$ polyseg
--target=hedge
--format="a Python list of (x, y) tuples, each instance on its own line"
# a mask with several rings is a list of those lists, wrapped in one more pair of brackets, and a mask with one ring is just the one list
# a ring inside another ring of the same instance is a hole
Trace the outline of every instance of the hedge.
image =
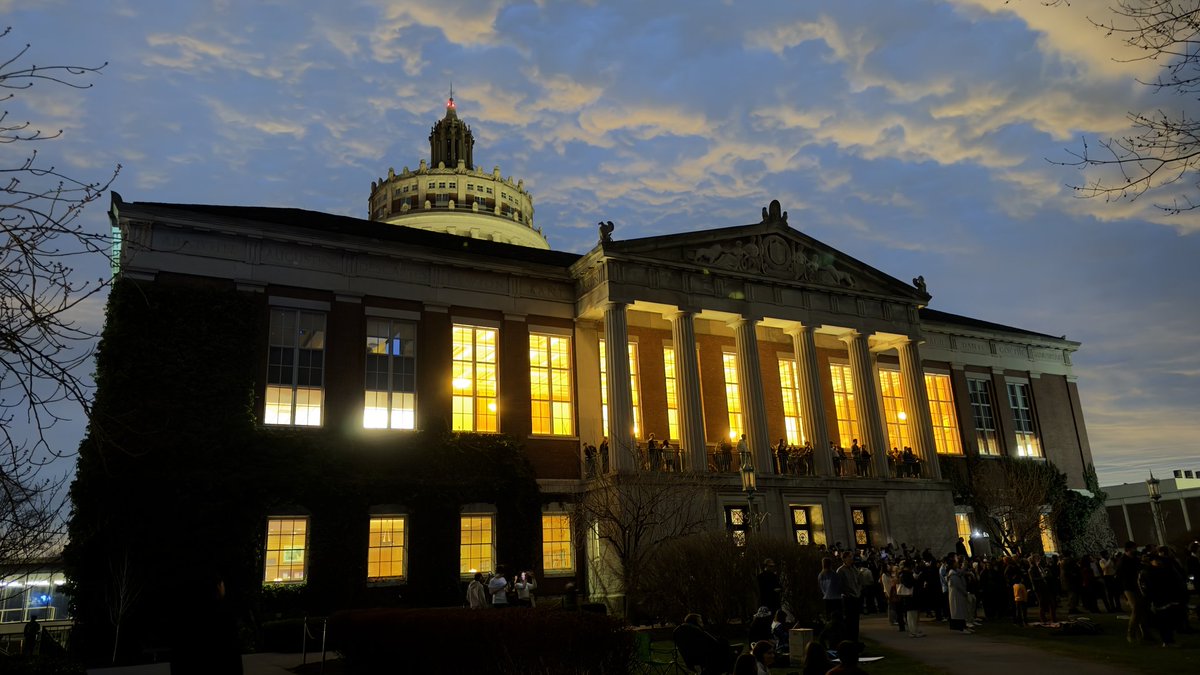
[(342, 654), (348, 674), (370, 674), (386, 672), (465, 672), (483, 674), (619, 674), (629, 672), (633, 654), (633, 636), (620, 622), (599, 614), (539, 608), (518, 608), (479, 610), (455, 609), (375, 609), (338, 612), (331, 617), (329, 627), (330, 647)]

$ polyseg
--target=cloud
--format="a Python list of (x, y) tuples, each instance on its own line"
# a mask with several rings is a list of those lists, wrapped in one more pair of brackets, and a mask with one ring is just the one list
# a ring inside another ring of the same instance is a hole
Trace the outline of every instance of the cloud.
[(303, 138), (307, 131), (305, 125), (297, 121), (270, 115), (255, 115), (246, 111), (238, 110), (214, 98), (206, 98), (205, 102), (213, 114), (218, 133), (229, 138), (245, 139), (253, 138), (256, 134), (246, 134), (247, 130), (253, 130), (266, 135), (287, 135), (297, 139)]

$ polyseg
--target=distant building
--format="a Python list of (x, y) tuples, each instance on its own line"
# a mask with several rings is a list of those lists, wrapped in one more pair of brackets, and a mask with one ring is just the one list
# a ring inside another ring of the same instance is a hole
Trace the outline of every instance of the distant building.
[[(741, 475), (752, 469), (765, 532), (807, 544), (881, 547), (894, 541), (945, 552), (974, 527), (955, 499), (939, 463), (968, 455), (1051, 460), (1080, 488), (1091, 457), (1071, 361), (1079, 342), (930, 309), (923, 278), (907, 283), (796, 230), (776, 201), (745, 225), (701, 224), (686, 233), (622, 240), (620, 226), (602, 225), (598, 243), (584, 255), (549, 250), (532, 223), (532, 200), (519, 183), (473, 170), (471, 134), (450, 103), (431, 136), (431, 162), (372, 184), (369, 221), (283, 208), (126, 202), (114, 193), (111, 216), (123, 243), (100, 368), (98, 405), (119, 421), (158, 428), (108, 431), (82, 448), (79, 481), (109, 486), (106, 499), (153, 489), (156, 510), (177, 515), (156, 553), (164, 566), (195, 563), (203, 541), (233, 541), (265, 585), (304, 582), (327, 589), (330, 603), (461, 602), (459, 581), (506, 562), (539, 575), (542, 593), (556, 594), (569, 582), (589, 590), (590, 566), (608, 552), (571, 521), (572, 508), (603, 473), (658, 474), (667, 482), (695, 472), (711, 478), (711, 526), (744, 538), (750, 521)], [(456, 463), (490, 437), (514, 439), (536, 482), (531, 503), (513, 502), (472, 470), (498, 466), (491, 483), (520, 487), (523, 468), (485, 450), (465, 464)], [(72, 539), (80, 556), (113, 544), (75, 531), (121, 510), (101, 501), (78, 506)], [(187, 498), (145, 482), (142, 469), (154, 464), (186, 486)], [(450, 451), (427, 445), (443, 429), (464, 442)], [(608, 458), (585, 451), (609, 437)], [(851, 453), (856, 440), (869, 454), (857, 463)], [(888, 455), (912, 448), (908, 464)], [(782, 463), (775, 445), (795, 447)]]
[[(1156, 525), (1148, 484), (1144, 481), (1106, 486), (1101, 488), (1106, 495), (1106, 506), (1111, 526), (1120, 544), (1132, 540), (1140, 545), (1160, 543), (1159, 529)], [(1168, 544), (1180, 541), (1190, 532), (1200, 527), (1200, 475), (1190, 470), (1175, 471), (1176, 476), (1159, 478), (1158, 490), (1161, 497), (1159, 501), (1162, 517), (1162, 534)]]

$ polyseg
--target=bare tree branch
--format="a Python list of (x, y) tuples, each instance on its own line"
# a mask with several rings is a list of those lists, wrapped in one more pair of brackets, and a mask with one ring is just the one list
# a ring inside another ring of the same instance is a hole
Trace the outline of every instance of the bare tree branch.
[[(109, 255), (111, 241), (107, 232), (90, 231), (77, 220), (84, 207), (101, 197), (116, 177), (120, 167), (97, 183), (78, 180), (41, 161), (35, 149), (8, 165), (0, 165), (0, 561), (17, 563), (46, 556), (62, 544), (64, 530), (61, 516), (66, 476), (49, 476), (48, 464), (72, 451), (52, 445), (46, 433), (69, 414), (88, 413), (91, 392), (82, 377), (91, 359), (95, 333), (81, 326), (75, 315), (84, 303), (104, 292), (108, 279), (83, 279), (74, 266), (85, 259)], [(106, 64), (96, 67), (25, 65), (31, 46), (26, 45), (0, 62), (0, 102), (12, 101), (18, 94), (40, 83), (86, 90), (93, 84), (82, 79), (99, 73)], [(45, 133), (28, 122), (11, 123), (7, 109), (0, 111), (0, 143), (10, 144), (58, 138), (62, 132)], [(8, 37), (12, 29), (5, 29), (0, 38)]]
[[(1129, 112), (1130, 134), (1098, 142), (1098, 147), (1091, 147), (1085, 140), (1080, 151), (1068, 151), (1073, 159), (1052, 163), (1084, 170), (1113, 170), (1115, 177), (1094, 177), (1071, 187), (1079, 197), (1132, 202), (1147, 194), (1183, 181), (1190, 185), (1187, 193), (1154, 206), (1172, 215), (1200, 207), (1200, 198), (1188, 196), (1200, 188), (1200, 123), (1184, 105), (1178, 113), (1158, 110), (1152, 113)], [(1192, 0), (1117, 0), (1106, 20), (1090, 19), (1095, 27), (1133, 48), (1138, 55), (1117, 61), (1127, 62), (1152, 61), (1161, 65), (1160, 75), (1152, 81), (1138, 81), (1157, 91), (1171, 92), (1190, 100), (1200, 93), (1200, 4)], [(1046, 5), (1070, 4), (1061, 0), (1047, 0)]]

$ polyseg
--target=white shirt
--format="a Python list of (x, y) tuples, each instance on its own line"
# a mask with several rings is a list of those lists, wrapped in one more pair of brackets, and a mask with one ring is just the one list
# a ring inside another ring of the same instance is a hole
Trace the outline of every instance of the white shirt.
[(488, 589), (492, 596), (492, 605), (507, 605), (507, 581), (503, 576), (497, 575), (488, 582)]

